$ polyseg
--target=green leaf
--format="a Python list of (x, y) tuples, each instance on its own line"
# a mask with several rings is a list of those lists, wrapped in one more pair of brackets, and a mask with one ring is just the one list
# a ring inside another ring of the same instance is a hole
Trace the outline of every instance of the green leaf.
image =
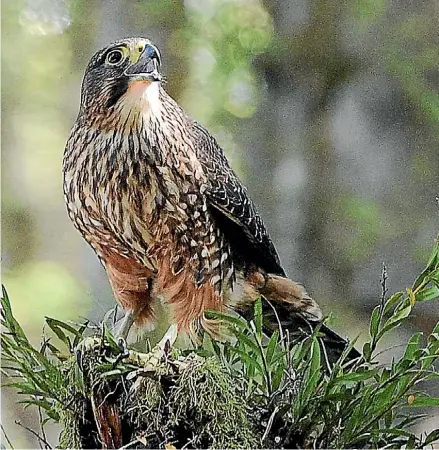
[(373, 339), (377, 336), (380, 324), (381, 310), (381, 305), (377, 305), (373, 310), (370, 322), (370, 330), (369, 330), (371, 338)]
[(366, 342), (363, 346), (362, 352), (366, 360), (366, 361), (370, 361), (372, 356), (371, 344), (370, 342)]
[(274, 331), (269, 341), (266, 351), (266, 357), (267, 365), (270, 366), (271, 364), (274, 353), (278, 344), (279, 334), (278, 330)]
[(55, 319), (53, 319), (46, 317), (46, 322), (47, 324), (57, 337), (66, 345), (68, 349), (71, 349), (72, 347), (70, 339), (64, 332), (63, 329), (67, 329), (59, 324), (63, 322), (61, 322)]
[(335, 384), (343, 384), (351, 382), (355, 382), (364, 381), (372, 378), (378, 373), (378, 369), (373, 369), (369, 370), (360, 370), (362, 371), (348, 373), (340, 376), (335, 379)]
[(434, 270), (434, 271), (430, 273), (428, 277), (429, 281), (433, 281), (437, 283), (439, 283), (439, 267)]
[(439, 407), (439, 398), (435, 397), (431, 397), (418, 395), (414, 395), (414, 400), (409, 403), (409, 406), (414, 407), (422, 407), (424, 406)]
[(380, 339), (384, 334), (393, 329), (399, 326), (402, 321), (408, 317), (412, 309), (412, 306), (413, 305), (409, 304), (403, 308), (390, 317), (385, 323), (383, 327), (378, 334), (378, 339)]
[(216, 311), (208, 310), (204, 313), (207, 319), (219, 320), (225, 322), (227, 325), (232, 327), (235, 326), (241, 329), (241, 330), (248, 329), (248, 323), (241, 317), (232, 316), (227, 314)]
[(421, 368), (424, 370), (429, 370), (434, 362), (439, 358), (439, 354), (432, 354), (434, 355), (427, 356), (420, 358), (418, 362), (421, 362)]
[(76, 336), (78, 334), (78, 330), (72, 326), (66, 323), (56, 319), (52, 318), (46, 316), (45, 319), (46, 322), (51, 329), (54, 329), (51, 327), (57, 327), (65, 330), (71, 333)]
[(419, 332), (413, 335), (410, 339), (407, 345), (404, 355), (403, 359), (411, 360), (414, 359), (416, 353), (419, 349), (419, 342), (422, 335), (422, 334), (423, 333)]
[(19, 390), (19, 393), (33, 395), (37, 396), (42, 394), (41, 391), (37, 390), (31, 383), (27, 382), (12, 382), (10, 383), (6, 383), (5, 386), (7, 387), (11, 387), (16, 389)]
[(389, 313), (391, 308), (397, 304), (401, 299), (403, 296), (403, 292), (398, 292), (394, 294), (386, 301), (386, 302), (384, 306), (384, 314), (388, 314)]
[(319, 342), (317, 338), (313, 336), (310, 355), (311, 359), (309, 367), (307, 371), (307, 375), (305, 378), (305, 386), (303, 394), (304, 399), (308, 400), (314, 391), (317, 385), (318, 381), (320, 377), (321, 369), (321, 354)]
[(87, 321), (79, 327), (76, 331), (76, 335), (72, 345), (73, 349), (76, 349), (81, 340), (83, 339), (85, 330), (89, 327), (88, 326), (89, 322)]
[(260, 356), (261, 353), (259, 348), (256, 342), (255, 342), (243, 332), (241, 332), (236, 329), (232, 329), (234, 330), (231, 330), (235, 335), (240, 343), (245, 345), (253, 352), (255, 356)]
[(416, 301), (421, 302), (433, 300), (439, 297), (439, 286), (433, 286), (429, 287), (426, 287), (416, 294)]
[(398, 424), (399, 429), (400, 428), (407, 428), (420, 421), (425, 419), (429, 415), (427, 414), (414, 414), (412, 413), (409, 415), (400, 414), (398, 417), (399, 419), (404, 418)]
[(389, 428), (379, 428), (375, 433), (379, 435), (388, 434), (394, 436), (401, 436), (410, 437), (414, 434), (408, 431), (407, 431), (400, 428), (393, 428), (387, 427)]
[(5, 326), (14, 337), (14, 339), (20, 341), (25, 345), (29, 346), (30, 345), (21, 327), (14, 317), (12, 311), (10, 301), (6, 290), (3, 284), (2, 286), (2, 290), (1, 307), (2, 325)]
[(262, 306), (262, 301), (260, 297), (255, 301), (254, 308), (254, 321), (256, 329), (256, 335), (258, 338), (260, 342), (262, 338), (263, 321)]
[(103, 330), (104, 340), (110, 347), (113, 351), (118, 352), (119, 350), (119, 346), (114, 337), (112, 333), (106, 324), (102, 324)]
[(425, 446), (439, 440), (439, 429), (435, 429), (437, 430), (434, 430), (426, 436), (426, 437), (423, 443), (424, 445), (422, 446)]
[(20, 401), (16, 403), (23, 403), (27, 405), (32, 405), (37, 406), (43, 408), (45, 412), (49, 418), (56, 422), (60, 422), (60, 417), (58, 413), (50, 404), (48, 404), (44, 401), (28, 399), (27, 399)]
[(275, 392), (279, 389), (285, 373), (285, 367), (283, 363), (280, 363), (276, 368), (274, 372), (274, 374), (272, 378), (272, 386), (273, 392)]
[(426, 277), (428, 277), (431, 272), (438, 268), (439, 264), (439, 236), (436, 240), (431, 253), (428, 260), (426, 268), (423, 271), (415, 281), (413, 285), (413, 290), (419, 287), (424, 281)]
[(407, 449), (411, 449), (415, 448), (416, 436), (412, 435), (408, 440), (406, 443), (406, 447)]
[(261, 365), (260, 366), (259, 362), (252, 358), (245, 352), (242, 350), (238, 348), (234, 347), (231, 346), (230, 348), (232, 352), (239, 356), (240, 361), (246, 366), (254, 366), (254, 367), (261, 375), (264, 372)]

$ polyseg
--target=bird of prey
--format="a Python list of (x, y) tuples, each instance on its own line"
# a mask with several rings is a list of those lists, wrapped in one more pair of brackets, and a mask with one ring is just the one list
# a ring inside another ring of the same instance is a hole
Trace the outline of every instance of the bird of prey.
[[(168, 95), (163, 86), (160, 52), (147, 38), (129, 38), (112, 43), (94, 55), (87, 66), (82, 85), (80, 110), (65, 149), (63, 164), (63, 187), (68, 213), (75, 226), (97, 254), (106, 271), (116, 300), (127, 312), (123, 335), (127, 333), (133, 322), (141, 326), (154, 323), (154, 306), (157, 299), (170, 308), (177, 331), (196, 335), (200, 331), (216, 332), (216, 322), (205, 318), (205, 310), (226, 311), (230, 308), (247, 316), (252, 309), (254, 301), (262, 296), (264, 308), (264, 328), (268, 333), (277, 328), (279, 320), (293, 334), (308, 332), (321, 321), (322, 315), (320, 308), (301, 286), (287, 277), (265, 226), (246, 189), (230, 166), (221, 147), (207, 130), (190, 116)], [(326, 327), (321, 327), (326, 344), (339, 354), (347, 344), (344, 340)]]

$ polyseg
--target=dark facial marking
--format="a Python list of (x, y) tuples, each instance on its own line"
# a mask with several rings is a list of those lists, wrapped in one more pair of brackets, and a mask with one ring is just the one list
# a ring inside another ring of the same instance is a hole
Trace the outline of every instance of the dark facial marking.
[(128, 78), (122, 75), (112, 86), (110, 95), (106, 103), (106, 107), (109, 108), (115, 105), (122, 95), (124, 95), (128, 89)]
[[(112, 108), (127, 91), (129, 86), (129, 79), (124, 72), (130, 65), (130, 60), (127, 56), (127, 49), (130, 39), (119, 41), (103, 49), (95, 54), (90, 61), (87, 67), (83, 82), (82, 91), (82, 100), (84, 107), (101, 102), (99, 106), (103, 109)], [(159, 60), (160, 57), (154, 47), (146, 43), (142, 48), (138, 47), (137, 50), (141, 53), (146, 51), (148, 56), (155, 57)]]

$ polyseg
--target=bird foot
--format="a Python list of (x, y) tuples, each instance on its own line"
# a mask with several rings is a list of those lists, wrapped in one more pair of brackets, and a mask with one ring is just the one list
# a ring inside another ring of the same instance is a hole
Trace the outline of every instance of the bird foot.
[(117, 322), (117, 318), (119, 310), (118, 305), (114, 306), (114, 307), (107, 311), (102, 320), (102, 323), (106, 325), (110, 330), (114, 330)]
[(175, 343), (176, 340), (178, 336), (178, 329), (176, 324), (172, 324), (168, 329), (161, 340), (159, 342), (154, 348), (155, 349), (160, 349), (163, 353), (168, 354), (170, 350)]
[(161, 340), (155, 346), (150, 353), (152, 359), (160, 361), (168, 356), (177, 338), (178, 334), (177, 324), (172, 324), (168, 329)]
[(93, 335), (92, 337), (87, 337), (80, 342), (75, 349), (75, 354), (78, 366), (82, 372), (84, 369), (84, 356), (89, 353), (93, 352), (98, 349), (102, 349), (102, 339)]
[(154, 371), (159, 366), (162, 361), (166, 360), (177, 338), (178, 334), (177, 326), (173, 323), (169, 328), (163, 337), (155, 347), (149, 353), (144, 353), (130, 352), (129, 358), (135, 364), (143, 366), (139, 371)]
[(100, 337), (96, 336), (85, 337), (77, 346), (75, 350), (77, 354), (79, 351), (83, 354), (85, 354), (91, 352), (96, 349), (101, 347), (102, 345), (102, 340)]

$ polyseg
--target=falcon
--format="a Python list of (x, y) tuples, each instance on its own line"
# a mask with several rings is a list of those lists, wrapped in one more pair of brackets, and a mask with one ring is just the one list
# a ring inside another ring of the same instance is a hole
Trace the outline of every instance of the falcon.
[[(225, 311), (232, 309), (246, 316), (250, 315), (256, 298), (263, 298), (264, 328), (268, 334), (277, 329), (279, 322), (294, 335), (309, 334), (322, 318), (321, 309), (300, 284), (287, 277), (268, 232), (246, 189), (231, 167), (215, 138), (176, 103), (164, 90), (160, 52), (147, 38), (129, 38), (112, 43), (94, 55), (87, 66), (82, 84), (80, 110), (66, 146), (63, 161), (63, 189), (69, 217), (103, 264), (116, 299), (126, 312), (121, 334), (126, 337), (133, 323), (142, 327), (154, 325), (157, 301), (169, 307), (172, 321), (179, 333), (189, 333), (192, 337), (203, 331), (216, 334), (217, 323), (204, 317), (207, 310)], [(344, 349), (346, 341), (322, 325), (323, 341), (338, 354)]]

